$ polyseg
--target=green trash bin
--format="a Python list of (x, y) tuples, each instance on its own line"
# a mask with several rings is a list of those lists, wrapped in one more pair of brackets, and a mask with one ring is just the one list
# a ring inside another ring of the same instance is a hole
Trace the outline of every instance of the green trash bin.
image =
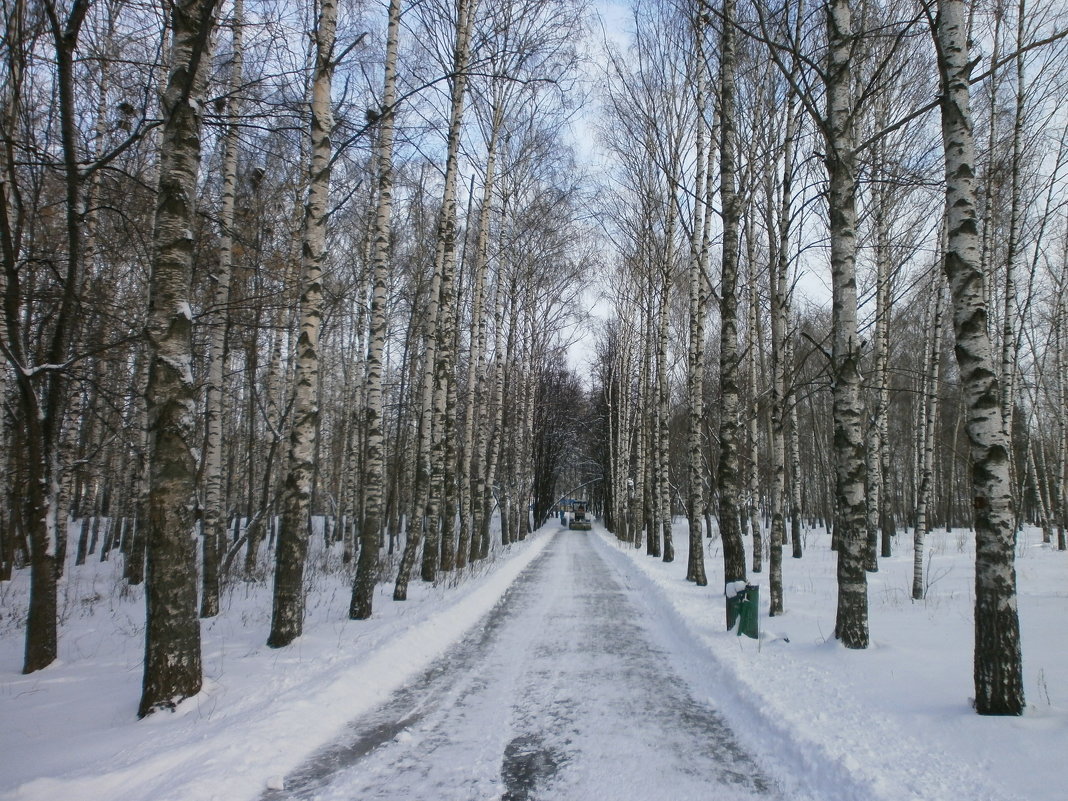
[(738, 636), (745, 635), (754, 639), (758, 639), (759, 586), (740, 582), (734, 582), (725, 587), (727, 610), (727, 626), (728, 630), (736, 628)]

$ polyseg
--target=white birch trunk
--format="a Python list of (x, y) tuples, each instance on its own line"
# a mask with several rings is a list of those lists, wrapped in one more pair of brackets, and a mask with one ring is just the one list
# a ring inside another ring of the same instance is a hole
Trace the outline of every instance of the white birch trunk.
[[(480, 538), (480, 557), (484, 558), (490, 550), (490, 525), (497, 479), (497, 470), (500, 459), (500, 446), (504, 436), (505, 370), (508, 364), (518, 303), (518, 296), (513, 285), (509, 294), (503, 286), (499, 285), (496, 325), (493, 394), (490, 407), (493, 417), (486, 429), (489, 435), (486, 450), (486, 467), (483, 479), (482, 502), (482, 518)], [(507, 524), (505, 510), (501, 507), (502, 535)], [(504, 498), (504, 491), (500, 489), (497, 496)], [(506, 317), (504, 309), (507, 301), (509, 310)]]
[(718, 471), (719, 510), (718, 520), (723, 546), (725, 584), (746, 579), (745, 554), (740, 527), (739, 500), (740, 457), (738, 439), (738, 417), (739, 397), (738, 374), (739, 365), (737, 323), (737, 274), (741, 202), (736, 190), (736, 99), (735, 0), (724, 0), (720, 60), (720, 192), (723, 222), (720, 303), (720, 380), (721, 388), (719, 436), (720, 452)]
[[(782, 550), (786, 535), (785, 519), (786, 495), (786, 450), (785, 431), (787, 374), (789, 352), (786, 339), (788, 315), (788, 296), (787, 277), (789, 264), (790, 230), (792, 211), (794, 160), (794, 143), (798, 130), (797, 107), (791, 92), (787, 105), (783, 149), (783, 169), (778, 208), (777, 227), (768, 226), (776, 238), (769, 280), (771, 295), (771, 363), (772, 381), (770, 442), (773, 477), (771, 495), (771, 510), (772, 514), (769, 575), (770, 604), (769, 615), (776, 616), (784, 613), (784, 596), (782, 578)], [(767, 197), (769, 205), (774, 201), (770, 190)]]
[(669, 206), (666, 240), (667, 249), (664, 258), (662, 284), (659, 300), (657, 331), (657, 413), (656, 417), (657, 433), (657, 466), (656, 513), (654, 526), (659, 525), (662, 530), (662, 561), (673, 562), (674, 556), (670, 487), (669, 392), (669, 385), (667, 369), (669, 322), (668, 311), (675, 256), (675, 232), (676, 222), (675, 205), (672, 201)]
[[(488, 319), (480, 330), (482, 357), (479, 367), (479, 384), (481, 391), (477, 392), (477, 402), (474, 409), (476, 424), (471, 472), (474, 485), (472, 493), (472, 539), (470, 553), (471, 561), (484, 558), (488, 551), (489, 510), (492, 488), (487, 485), (489, 454), (488, 448), (495, 420), (491, 420), (490, 415), (497, 407), (493, 404), (498, 402), (498, 364), (495, 360), (491, 385), (486, 356), (486, 347)], [(495, 328), (494, 359), (503, 349), (502, 328), (504, 295), (502, 283), (499, 279), (496, 283), (496, 296), (493, 303)], [(487, 383), (492, 386), (492, 398), (487, 388)]]
[(941, 283), (936, 277), (931, 291), (933, 296), (929, 318), (930, 342), (927, 352), (927, 365), (925, 383), (925, 410), (922, 427), (922, 446), (920, 450), (921, 477), (918, 491), (916, 517), (914, 532), (914, 555), (912, 596), (914, 600), (923, 600), (925, 593), (923, 567), (925, 542), (930, 529), (930, 508), (933, 485), (933, 462), (935, 438), (935, 426), (938, 414), (938, 393), (940, 362), (942, 322)]
[(863, 412), (860, 395), (860, 342), (857, 329), (856, 250), (856, 156), (853, 139), (852, 52), (855, 45), (849, 0), (830, 0), (826, 7), (829, 58), (826, 75), (827, 105), (825, 128), (832, 283), (832, 359), (835, 483), (836, 500), (834, 534), (838, 549), (838, 607), (834, 635), (848, 648), (867, 648), (868, 642), (867, 583), (865, 569), (865, 466), (862, 427)]
[(315, 36), (316, 53), (311, 106), (311, 158), (301, 261), (302, 271), (299, 332), (297, 346), (292, 429), (290, 435), (288, 464), (276, 553), (276, 567), (271, 631), (267, 643), (269, 647), (284, 647), (301, 635), (304, 615), (304, 576), (319, 413), (318, 402), (320, 360), (319, 344), (323, 298), (322, 274), (325, 246), (332, 149), (330, 137), (333, 125), (331, 103), (331, 92), (337, 11), (336, 0), (321, 0)]
[(758, 428), (759, 419), (758, 384), (758, 353), (761, 345), (758, 327), (759, 304), (756, 281), (756, 264), (752, 222), (747, 222), (747, 257), (748, 267), (747, 286), (748, 304), (747, 327), (748, 353), (747, 362), (748, 408), (746, 418), (748, 448), (749, 452), (746, 461), (747, 486), (746, 491), (746, 512), (753, 541), (752, 562), (752, 573), (760, 573), (763, 568), (763, 532), (757, 506), (759, 490), (759, 451)]
[(987, 309), (984, 299), (975, 204), (975, 162), (969, 87), (971, 65), (963, 0), (938, 0), (934, 31), (941, 83), (940, 103), (945, 161), (947, 240), (944, 268), (952, 292), (956, 355), (968, 408), (967, 429), (971, 448), (974, 525), (976, 534), (974, 683), (976, 710), (981, 714), (1022, 714), (1024, 701), (1014, 558), (1014, 524), (1008, 450), (987, 322)]
[(446, 432), (446, 397), (453, 364), (452, 341), (452, 324), (455, 301), (453, 288), (456, 262), (456, 199), (459, 145), (467, 80), (466, 69), (469, 52), (470, 31), (474, 14), (474, 0), (460, 0), (457, 4), (457, 23), (453, 54), (450, 112), (443, 194), (437, 238), (435, 261), (438, 297), (433, 329), (428, 328), (427, 337), (436, 339), (433, 359), (428, 358), (430, 431), (429, 480), (421, 571), (422, 581), (433, 582), (441, 563), (441, 542), (439, 532), (451, 530), (452, 521), (443, 521), (441, 513), (447, 462), (454, 450), (454, 438)]
[[(1013, 427), (1017, 365), (1019, 350), (1014, 323), (1017, 313), (1016, 263), (1019, 256), (1023, 212), (1022, 205), (1022, 142), (1025, 112), (1025, 81), (1023, 55), (1018, 52), (1015, 57), (1016, 85), (1010, 164), (1010, 194), (1009, 227), (1006, 246), (1002, 330), (1001, 377), (1001, 410), (1008, 448), (1009, 468), (1011, 486), (1015, 488), (1017, 471), (1013, 441)], [(1026, 9), (1024, 0), (1019, 0), (1016, 44), (1018, 48), (1023, 46)], [(1019, 513), (1020, 505), (1014, 498), (1014, 507)], [(1017, 518), (1015, 526), (1021, 525)]]
[(373, 612), (373, 594), (378, 570), (379, 554), (384, 513), (384, 494), (385, 488), (383, 411), (383, 359), (387, 329), (386, 308), (388, 301), (388, 287), (393, 187), (393, 145), (396, 114), (396, 82), (401, 6), (401, 0), (389, 0), (382, 104), (377, 143), (377, 201), (371, 255), (372, 278), (370, 340), (367, 358), (364, 421), (366, 428), (366, 449), (364, 479), (365, 503), (361, 531), (361, 545), (349, 611), (350, 619), (368, 619)]
[(147, 528), (146, 652), (138, 717), (175, 705), (200, 691), (202, 681), (199, 621), (197, 617), (196, 549), (193, 537), (196, 470), (196, 392), (192, 367), (192, 316), (189, 303), (192, 293), (196, 187), (200, 164), (200, 98), (211, 53), (206, 52), (214, 20), (214, 0), (192, 0), (176, 5), (171, 15), (172, 41), (170, 78), (162, 102), (164, 119), (160, 148), (160, 173), (154, 236), (154, 253), (146, 330), (150, 354), (147, 396), (150, 465)]
[(232, 60), (226, 111), (227, 126), (223, 141), (221, 209), (219, 218), (220, 240), (217, 267), (213, 280), (214, 284), (212, 306), (208, 321), (209, 333), (209, 366), (205, 392), (205, 442), (203, 476), (204, 485), (203, 564), (200, 616), (204, 618), (214, 617), (219, 611), (219, 553), (225, 534), (226, 521), (224, 508), (223, 455), (224, 376), (234, 238), (233, 234), (239, 141), (240, 92), (243, 79), (243, 0), (233, 0), (232, 25)]
[(647, 400), (646, 389), (648, 385), (649, 355), (649, 344), (648, 317), (641, 305), (649, 300), (639, 300), (634, 311), (641, 321), (637, 323), (636, 356), (640, 361), (637, 378), (630, 391), (634, 398), (631, 438), (634, 444), (634, 457), (633, 484), (630, 501), (632, 544), (636, 550), (642, 547), (645, 522), (646, 475), (647, 445)]
[[(786, 397), (791, 400), (789, 407), (790, 432), (789, 436), (790, 466), (790, 505), (792, 557), (800, 559), (803, 555), (802, 530), (802, 496), (801, 473), (800, 439), (797, 398), (791, 382)], [(793, 350), (792, 339), (787, 331), (785, 338), (785, 366), (787, 370), (793, 370)]]
[(870, 559), (869, 570), (877, 569), (877, 560), (874, 554), (873, 537), (881, 536), (880, 556), (888, 559), (892, 554), (893, 519), (890, 511), (889, 476), (890, 457), (888, 436), (890, 379), (889, 368), (890, 329), (892, 309), (892, 272), (890, 262), (888, 188), (881, 188), (878, 195), (876, 213), (876, 266), (877, 270), (875, 339), (874, 346), (874, 370), (876, 383), (876, 404), (873, 416), (872, 433), (869, 449), (874, 453), (872, 468), (869, 472), (869, 515), (868, 528)]
[(1057, 487), (1057, 504), (1058, 550), (1068, 550), (1068, 360), (1065, 355), (1065, 321), (1066, 311), (1064, 297), (1068, 276), (1068, 254), (1064, 254), (1062, 268), (1062, 274), (1058, 291), (1055, 340), (1054, 353), (1057, 377), (1057, 391), (1059, 435), (1058, 476), (1055, 486)]
[[(480, 400), (479, 393), (484, 381), (484, 356), (486, 344), (486, 274), (489, 261), (478, 254), (483, 245), (481, 226), (489, 224), (489, 211), (484, 206), (479, 213), (479, 231), (476, 237), (475, 262), (473, 266), (472, 309), (468, 365), (465, 383), (463, 432), (459, 443), (460, 453), (458, 473), (459, 526), (455, 567), (461, 569), (474, 558), (477, 550), (476, 508), (479, 501), (474, 496), (477, 485), (473, 472), (477, 462), (475, 451), (478, 431)], [(484, 187), (482, 203), (489, 203), (489, 194)], [(488, 162), (493, 163), (492, 153)]]
[(460, 482), (460, 529), (457, 547), (456, 568), (463, 568), (468, 560), (474, 556), (472, 531), (475, 524), (476, 511), (480, 506), (482, 498), (472, 494), (478, 482), (472, 482), (472, 469), (481, 470), (481, 460), (475, 458), (476, 445), (475, 430), (479, 407), (477, 390), (481, 383), (485, 368), (484, 359), (487, 324), (485, 309), (486, 282), (489, 263), (488, 248), (496, 168), (497, 140), (503, 120), (503, 104), (499, 94), (495, 100), (487, 149), (486, 171), (483, 184), (473, 268), (472, 329), (465, 397), (466, 407), (459, 474)]
[(689, 408), (688, 443), (689, 492), (687, 499), (687, 515), (689, 530), (687, 572), (686, 578), (700, 586), (707, 586), (702, 533), (703, 489), (704, 464), (702, 447), (705, 318), (707, 313), (707, 297), (706, 280), (709, 253), (708, 242), (704, 239), (705, 223), (710, 211), (706, 172), (706, 104), (705, 21), (699, 16), (694, 22), (695, 32), (696, 130), (695, 157), (697, 168), (689, 276), (688, 404)]

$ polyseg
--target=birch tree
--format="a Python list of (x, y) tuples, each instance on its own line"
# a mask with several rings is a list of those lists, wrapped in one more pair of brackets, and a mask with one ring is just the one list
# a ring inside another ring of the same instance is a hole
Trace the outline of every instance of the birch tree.
[(704, 463), (702, 441), (704, 407), (705, 318), (707, 313), (707, 293), (711, 188), (705, 176), (711, 172), (711, 152), (706, 154), (706, 120), (707, 66), (705, 50), (705, 36), (709, 20), (698, 10), (693, 19), (694, 39), (693, 67), (695, 74), (696, 118), (695, 164), (697, 169), (694, 184), (695, 198), (693, 220), (690, 239), (688, 385), (689, 427), (688, 434), (689, 490), (687, 501), (687, 515), (689, 530), (689, 542), (686, 578), (701, 586), (707, 585), (704, 562), (702, 527)]
[(160, 171), (154, 237), (155, 250), (149, 289), (149, 314), (146, 332), (150, 354), (147, 391), (150, 472), (147, 504), (146, 649), (139, 717), (173, 706), (200, 691), (202, 681), (199, 622), (197, 618), (196, 550), (193, 534), (196, 469), (195, 417), (196, 395), (192, 369), (192, 316), (189, 302), (193, 280), (193, 228), (201, 149), (200, 134), (202, 93), (209, 62), (208, 46), (214, 21), (215, 0), (189, 0), (173, 5), (170, 22), (172, 40), (170, 77), (162, 101), (163, 123), (160, 146)]
[(930, 310), (928, 314), (929, 340), (924, 381), (924, 411), (922, 425), (922, 446), (920, 450), (921, 480), (918, 493), (914, 533), (914, 555), (912, 596), (914, 600), (923, 600), (925, 593), (923, 566), (925, 541), (931, 528), (930, 524), (934, 476), (935, 426), (939, 409), (939, 385), (941, 354), (942, 311), (941, 296), (941, 282), (935, 278), (932, 283)]
[(738, 427), (739, 389), (739, 364), (737, 324), (737, 277), (741, 200), (736, 191), (736, 63), (735, 0), (724, 0), (721, 33), (719, 88), (720, 96), (720, 145), (719, 150), (720, 194), (722, 209), (722, 248), (720, 294), (720, 449), (717, 475), (719, 499), (718, 523), (723, 544), (724, 582), (728, 584), (746, 579), (744, 546), (740, 526), (740, 461)]
[(387, 325), (386, 314), (393, 189), (393, 146), (397, 99), (396, 88), (399, 32), (401, 19), (401, 0), (389, 0), (382, 102), (377, 143), (377, 200), (372, 247), (372, 280), (370, 345), (367, 359), (365, 419), (367, 444), (365, 475), (366, 503), (361, 529), (361, 546), (349, 614), (351, 619), (366, 619), (371, 617), (383, 519), (384, 473), (382, 387), (382, 365)]
[(223, 489), (223, 386), (234, 242), (235, 203), (239, 141), (238, 119), (241, 112), (239, 99), (243, 78), (243, 0), (234, 0), (231, 18), (232, 55), (226, 113), (227, 123), (223, 139), (222, 176), (223, 183), (219, 221), (221, 231), (217, 269), (213, 276), (214, 292), (209, 324), (209, 364), (205, 403), (204, 501), (201, 617), (213, 617), (219, 613), (219, 550), (224, 538), (226, 524)]
[(999, 382), (994, 371), (980, 259), (975, 186), (975, 149), (970, 100), (970, 74), (974, 64), (969, 53), (966, 7), (962, 0), (940, 0), (929, 10), (941, 86), (939, 101), (945, 162), (947, 243), (943, 266), (951, 289), (956, 356), (967, 405), (967, 426), (972, 462), (972, 486), (976, 548), (974, 625), (975, 629), (974, 662), (975, 705), (978, 714), (1019, 715), (1024, 711), (1024, 697), (1016, 593), (1014, 518), (1010, 480), (1008, 446), (1001, 412)]
[(394, 600), (405, 600), (411, 571), (422, 543), (421, 576), (424, 581), (433, 581), (440, 565), (441, 498), (444, 491), (446, 451), (452, 446), (446, 442), (442, 431), (446, 414), (445, 403), (452, 362), (450, 317), (453, 313), (453, 286), (456, 254), (456, 200), (459, 146), (467, 79), (466, 68), (470, 50), (470, 35), (474, 12), (474, 0), (459, 0), (456, 6), (450, 87), (450, 99), (442, 203), (439, 215), (433, 277), (424, 322), (424, 359), (420, 389), (420, 416), (414, 501), (408, 527), (404, 551), (393, 594)]
[(857, 330), (856, 247), (856, 154), (851, 122), (854, 112), (851, 62), (855, 39), (849, 0), (830, 0), (825, 7), (828, 43), (828, 61), (825, 69), (826, 99), (825, 133), (832, 285), (832, 365), (834, 408), (834, 439), (836, 504), (834, 533), (838, 544), (838, 606), (835, 635), (848, 648), (868, 647), (867, 588), (865, 569), (865, 459), (861, 426), (863, 414), (860, 396), (860, 342)]
[[(787, 504), (786, 461), (787, 374), (790, 368), (788, 356), (787, 331), (789, 313), (787, 279), (790, 256), (790, 235), (792, 214), (795, 141), (798, 137), (800, 122), (793, 90), (788, 90), (783, 136), (782, 175), (778, 199), (771, 190), (775, 184), (770, 179), (766, 200), (770, 208), (778, 200), (777, 220), (769, 214), (769, 237), (773, 244), (769, 258), (770, 270), (769, 280), (771, 301), (771, 459), (773, 472), (771, 494), (771, 545), (769, 562), (770, 616), (784, 613), (782, 578), (782, 550), (786, 537), (785, 517)], [(800, 557), (800, 539), (798, 531), (794, 538), (794, 557)]]
[(304, 614), (303, 574), (306, 560), (310, 502), (315, 469), (316, 442), (319, 413), (318, 402), (323, 292), (322, 281), (332, 154), (331, 133), (332, 129), (331, 88), (335, 65), (333, 53), (337, 20), (336, 0), (321, 0), (314, 41), (315, 59), (311, 109), (311, 156), (308, 194), (305, 206), (301, 269), (300, 327), (296, 347), (296, 367), (292, 426), (280, 529), (278, 535), (271, 630), (267, 643), (271, 647), (284, 647), (302, 634)]

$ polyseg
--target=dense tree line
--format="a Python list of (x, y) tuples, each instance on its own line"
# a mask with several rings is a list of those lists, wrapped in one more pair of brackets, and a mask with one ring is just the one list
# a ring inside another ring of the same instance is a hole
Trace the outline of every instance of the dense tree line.
[(147, 582), (146, 664), (142, 716), (196, 692), (200, 685), (198, 617), (218, 614), (219, 582), (270, 575), (275, 593), (269, 645), (282, 647), (301, 633), (308, 536), (319, 531), (354, 569), (352, 618), (370, 616), (374, 583), (395, 578), (400, 600), (416, 560), (424, 581), (488, 556), (498, 511), (505, 543), (527, 536), (536, 452), (548, 441), (539, 403), (580, 312), (576, 302), (593, 259), (581, 185), (564, 139), (582, 10), (571, 2), (475, 2), (372, 5), (191, 1), (170, 3), (4, 2), (3, 199), (4, 499), (0, 527), (3, 579), (28, 564), (32, 577), (25, 671), (46, 667), (57, 655), (56, 592), (70, 531), (78, 533), (77, 562), (122, 553), (129, 583)]
[[(1065, 78), (1065, 18), (1055, 3), (763, 3), (680, 1), (635, 3), (631, 50), (614, 54), (606, 71), (605, 138), (616, 164), (602, 199), (607, 230), (617, 248), (610, 318), (601, 334), (595, 372), (608, 477), (599, 493), (607, 523), (620, 539), (670, 561), (672, 516), (686, 515), (691, 545), (687, 578), (703, 585), (707, 579), (699, 545), (703, 535), (722, 538), (724, 583), (746, 579), (744, 536), (751, 536), (752, 572), (770, 569), (771, 615), (789, 609), (783, 589), (783, 548), (801, 558), (806, 527), (828, 526), (838, 555), (838, 611), (835, 634), (850, 649), (868, 646), (866, 577), (907, 532), (913, 538), (915, 599), (926, 593), (924, 536), (935, 526), (974, 528), (976, 540), (976, 706), (983, 713), (1018, 714), (1023, 708), (1013, 554), (1017, 526), (1033, 522), (1063, 550), (1068, 496), (1061, 336), (1065, 254), (1064, 113), (1056, 101)], [(830, 311), (809, 304), (814, 278), (831, 294)]]
[[(976, 529), (976, 700), (981, 713), (1018, 713), (1023, 707), (1012, 551), (1017, 526), (1034, 521), (1063, 550), (1068, 509), (1066, 124), (1064, 14), (1044, 0), (755, 3), (748, 0), (641, 0), (633, 5), (628, 48), (610, 51), (589, 103), (611, 166), (594, 188), (570, 147), (589, 12), (573, 0), (470, 0), (370, 3), (180, 0), (162, 5), (114, 0), (3, 0), (0, 244), (3, 260), (3, 498), (0, 504), (0, 581), (25, 568), (31, 576), (24, 670), (43, 669), (57, 657), (57, 584), (72, 546), (77, 564), (122, 553), (126, 582), (148, 584), (143, 716), (199, 691), (199, 617), (218, 615), (222, 582), (268, 578), (274, 587), (270, 646), (282, 648), (301, 635), (309, 536), (323, 536), (353, 573), (352, 619), (370, 617), (376, 583), (391, 582), (401, 602), (414, 575), (431, 582), (525, 536), (569, 492), (590, 498), (618, 538), (665, 561), (675, 558), (674, 518), (687, 519), (688, 580), (717, 585), (769, 570), (772, 615), (787, 613), (783, 556), (803, 557), (806, 528), (830, 526), (839, 560), (836, 636), (851, 649), (868, 645), (866, 575), (910, 533), (916, 561), (914, 598), (925, 593), (924, 537), (935, 525)], [(599, 275), (607, 308), (585, 385), (564, 356)], [(722, 538), (723, 573), (704, 564), (703, 540)], [(805, 302), (815, 281), (831, 294), (830, 310)]]

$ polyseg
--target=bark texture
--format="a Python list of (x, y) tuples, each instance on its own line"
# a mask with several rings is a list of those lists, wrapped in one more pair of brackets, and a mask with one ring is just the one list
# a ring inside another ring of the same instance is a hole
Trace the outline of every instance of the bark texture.
[(719, 498), (718, 522), (723, 545), (724, 571), (724, 584), (746, 579), (745, 554), (739, 520), (740, 506), (739, 500), (740, 458), (738, 437), (739, 365), (737, 323), (737, 273), (741, 201), (736, 190), (736, 144), (735, 139), (736, 49), (734, 23), (736, 5), (734, 0), (724, 0), (720, 63), (720, 192), (722, 208), (722, 245), (720, 307), (721, 328), (720, 333), (720, 455), (717, 475)]
[(303, 577), (306, 558), (311, 497), (315, 471), (320, 357), (319, 348), (323, 300), (322, 269), (325, 245), (332, 148), (330, 137), (332, 128), (331, 91), (337, 12), (336, 0), (321, 0), (315, 38), (316, 53), (312, 93), (311, 156), (301, 261), (302, 271), (299, 332), (296, 347), (296, 365), (292, 429), (290, 434), (288, 466), (276, 552), (276, 566), (271, 630), (267, 643), (269, 647), (284, 647), (301, 635), (304, 615)]
[(975, 150), (969, 89), (970, 69), (966, 6), (961, 0), (939, 0), (933, 27), (941, 82), (940, 104), (945, 161), (947, 245), (943, 267), (951, 289), (956, 356), (967, 405), (967, 429), (972, 460), (972, 487), (976, 543), (974, 680), (976, 709), (980, 714), (1019, 715), (1025, 709), (1014, 559), (1014, 523), (1008, 450), (1002, 416), (999, 386), (993, 367), (993, 351), (987, 327), (987, 306), (984, 298), (975, 197)]
[(695, 22), (695, 57), (697, 115), (695, 152), (697, 168), (695, 183), (696, 198), (691, 243), (689, 286), (689, 313), (688, 385), (689, 425), (688, 435), (689, 489), (687, 504), (689, 542), (686, 578), (700, 586), (707, 586), (702, 533), (703, 487), (704, 464), (702, 444), (703, 421), (705, 318), (707, 311), (706, 275), (709, 251), (705, 224), (710, 212), (706, 178), (706, 99), (705, 22), (699, 15)]
[(219, 610), (219, 554), (225, 531), (223, 464), (223, 387), (233, 254), (235, 203), (239, 141), (238, 117), (240, 113), (239, 96), (243, 78), (243, 0), (234, 0), (231, 23), (233, 52), (227, 104), (227, 126), (224, 138), (222, 164), (223, 180), (220, 216), (221, 231), (217, 269), (213, 276), (214, 288), (212, 308), (209, 320), (209, 368), (205, 404), (204, 505), (202, 551), (203, 555), (202, 592), (200, 614), (204, 618), (216, 616)]
[(396, 110), (396, 80), (401, 7), (401, 0), (390, 0), (388, 12), (387, 40), (382, 108), (377, 142), (378, 196), (372, 246), (372, 281), (370, 345), (367, 359), (365, 424), (366, 428), (365, 495), (364, 519), (361, 528), (361, 545), (349, 614), (352, 619), (367, 619), (372, 615), (374, 585), (377, 574), (384, 504), (384, 442), (382, 396), (383, 388), (382, 365), (387, 329), (386, 313), (393, 186), (393, 145)]
[(829, 57), (826, 76), (827, 104), (825, 128), (832, 283), (832, 358), (835, 491), (836, 500), (834, 533), (838, 548), (838, 604), (835, 635), (847, 648), (867, 648), (868, 640), (867, 582), (865, 568), (866, 531), (865, 486), (866, 470), (862, 432), (863, 412), (860, 393), (861, 380), (860, 367), (861, 351), (857, 328), (856, 247), (856, 155), (853, 142), (851, 63), (854, 38), (849, 0), (833, 0), (826, 7)]
[(192, 365), (192, 317), (189, 303), (193, 280), (193, 235), (197, 180), (201, 156), (199, 99), (209, 58), (208, 45), (214, 20), (215, 0), (192, 0), (174, 5), (171, 16), (172, 42), (170, 78), (162, 101), (164, 119), (160, 149), (160, 176), (157, 201), (147, 335), (150, 354), (147, 397), (150, 465), (146, 528), (147, 559), (146, 582), (146, 649), (139, 717), (173, 706), (200, 691), (202, 681), (199, 621), (197, 617), (196, 545), (193, 533), (196, 471), (195, 445), (196, 394)]

